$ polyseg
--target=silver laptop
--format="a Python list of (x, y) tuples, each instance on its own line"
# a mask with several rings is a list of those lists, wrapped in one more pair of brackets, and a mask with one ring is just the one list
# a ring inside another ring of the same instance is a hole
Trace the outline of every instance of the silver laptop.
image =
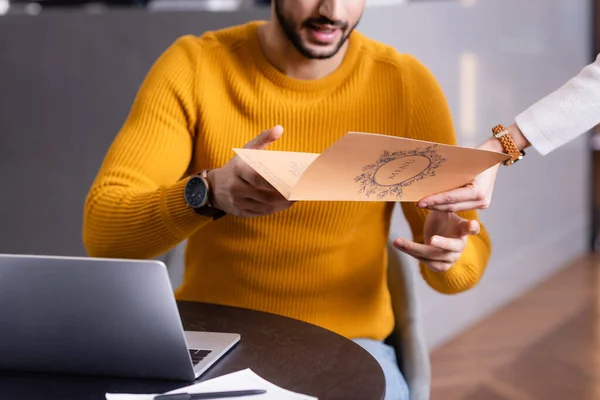
[(228, 352), (241, 339), (239, 334), (184, 331), (165, 265), (159, 261), (0, 254), (0, 369), (85, 374), (121, 377), (147, 378), (191, 381), (198, 377)]

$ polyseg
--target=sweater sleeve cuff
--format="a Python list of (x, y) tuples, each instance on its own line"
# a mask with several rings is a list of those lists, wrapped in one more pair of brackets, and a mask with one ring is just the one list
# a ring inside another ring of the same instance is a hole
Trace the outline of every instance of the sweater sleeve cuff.
[(161, 193), (160, 204), (160, 212), (167, 226), (170, 230), (179, 240), (183, 240), (187, 238), (200, 228), (212, 221), (212, 218), (200, 215), (187, 205), (184, 195), (185, 187), (187, 183), (187, 178), (179, 181), (175, 184), (169, 187), (164, 188)]

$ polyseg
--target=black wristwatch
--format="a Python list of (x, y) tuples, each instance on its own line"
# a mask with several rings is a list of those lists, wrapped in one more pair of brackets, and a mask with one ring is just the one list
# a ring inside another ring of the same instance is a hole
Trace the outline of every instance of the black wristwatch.
[(225, 212), (216, 208), (212, 207), (210, 200), (211, 189), (207, 178), (208, 170), (205, 170), (195, 175), (191, 176), (186, 184), (184, 194), (187, 205), (197, 213), (204, 216), (210, 217), (216, 220), (226, 215)]

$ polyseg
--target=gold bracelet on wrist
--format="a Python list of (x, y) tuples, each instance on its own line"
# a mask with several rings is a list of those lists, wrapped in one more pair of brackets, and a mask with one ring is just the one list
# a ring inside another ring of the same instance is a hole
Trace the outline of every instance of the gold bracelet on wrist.
[(502, 163), (506, 166), (511, 165), (521, 160), (526, 154), (525, 152), (518, 149), (513, 139), (508, 131), (501, 123), (492, 129), (493, 136), (500, 141), (504, 150), (511, 158)]

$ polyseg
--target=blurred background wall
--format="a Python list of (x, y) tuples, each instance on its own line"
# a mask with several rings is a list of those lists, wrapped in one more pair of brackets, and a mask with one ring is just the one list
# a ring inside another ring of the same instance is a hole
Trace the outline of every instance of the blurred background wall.
[[(147, 9), (97, 10), (29, 9), (29, 13), (8, 13), (0, 18), (0, 227), (0, 253), (86, 255), (81, 240), (82, 208), (86, 193), (109, 146), (124, 121), (137, 90), (153, 61), (178, 37), (185, 34), (195, 34), (269, 16), (268, 8), (252, 7), (228, 11), (171, 11), (155, 6), (154, 11)], [(394, 46), (401, 52), (413, 53), (432, 70), (445, 91), (453, 113), (460, 145), (475, 146), (490, 135), (490, 128), (499, 123), (509, 124), (517, 113), (576, 74), (591, 58), (591, 6), (587, 0), (439, 0), (407, 2), (366, 0), (368, 6), (359, 28), (366, 35)], [(547, 156), (542, 158), (533, 151), (517, 166), (501, 169), (491, 209), (480, 213), (493, 239), (493, 257), (483, 281), (475, 290), (456, 296), (441, 296), (420, 283), (423, 317), (429, 344), (434, 348), (565, 265), (567, 261), (587, 251), (590, 243), (590, 150), (585, 136)], [(408, 235), (408, 229), (400, 213), (395, 214), (394, 235)], [(171, 269), (175, 286), (182, 271)]]

